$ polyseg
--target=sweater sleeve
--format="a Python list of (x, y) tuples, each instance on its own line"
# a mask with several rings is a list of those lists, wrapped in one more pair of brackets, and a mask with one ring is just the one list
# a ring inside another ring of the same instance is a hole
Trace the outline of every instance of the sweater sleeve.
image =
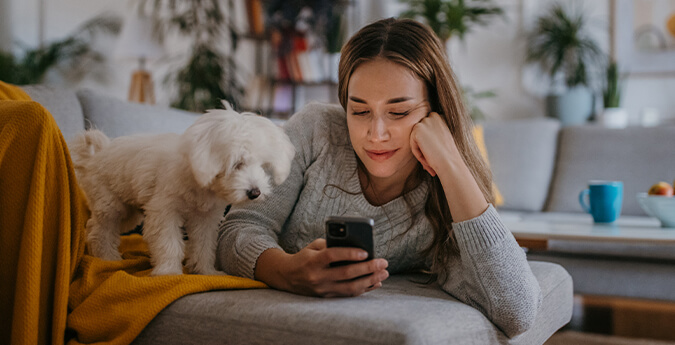
[(509, 337), (513, 337), (527, 330), (533, 324), (542, 299), (541, 289), (528, 264), (524, 251), (520, 248), (512, 234), (505, 226), (493, 206), (489, 205), (488, 209), (478, 217), (453, 224), (453, 229), (459, 251), (450, 258), (447, 267), (439, 272), (439, 282), (444, 290), (456, 298), (480, 311)]
[(275, 187), (272, 192), (265, 199), (232, 207), (220, 227), (217, 251), (217, 264), (221, 269), (230, 274), (253, 279), (256, 262), (261, 253), (270, 248), (281, 248), (278, 243), (278, 239), (284, 224), (291, 214), (304, 184), (304, 174), (308, 166), (316, 159), (321, 143), (314, 140), (318, 129), (326, 124), (321, 123), (320, 107), (309, 104), (285, 123), (284, 130), (296, 148), (296, 154), (293, 160), (288, 178), (280, 185)]

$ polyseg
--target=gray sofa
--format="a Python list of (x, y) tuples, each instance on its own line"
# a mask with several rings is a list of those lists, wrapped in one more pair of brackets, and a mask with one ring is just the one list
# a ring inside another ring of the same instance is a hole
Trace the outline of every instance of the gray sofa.
[[(658, 224), (657, 219), (647, 217), (636, 201), (636, 193), (647, 191), (653, 183), (663, 180), (669, 181), (675, 177), (675, 126), (669, 125), (653, 128), (631, 127), (621, 130), (609, 129), (592, 125), (560, 128), (559, 123), (550, 119), (485, 122), (485, 140), (495, 180), (506, 202), (499, 210), (502, 216), (537, 221), (589, 222), (591, 216), (584, 213), (578, 203), (578, 193), (587, 186), (587, 180), (619, 180), (624, 182), (624, 199), (621, 217), (618, 222), (627, 221), (642, 224)], [(592, 242), (550, 240), (546, 251), (530, 251), (527, 259), (559, 263), (572, 275), (575, 294), (612, 296), (675, 302), (675, 245)]]
[[(441, 290), (438, 285), (421, 283), (426, 278), (414, 275), (401, 275), (389, 277), (382, 288), (355, 298), (329, 299), (306, 297), (269, 289), (232, 291), (216, 291), (185, 296), (164, 309), (135, 340), (136, 344), (339, 344), (529, 344), (541, 344), (570, 320), (572, 313), (572, 278), (559, 264), (531, 261), (530, 265), (542, 289), (543, 301), (534, 325), (527, 332), (512, 338), (507, 337), (477, 310), (458, 301)], [(112, 137), (138, 133), (181, 132), (195, 120), (196, 114), (144, 105), (132, 104), (86, 90), (76, 92), (30, 85), (25, 90), (52, 113), (67, 140), (86, 127), (96, 127)], [(511, 198), (510, 188), (503, 184), (505, 194)], [(544, 172), (540, 182), (548, 184), (548, 179)], [(513, 198), (510, 205), (519, 205)]]

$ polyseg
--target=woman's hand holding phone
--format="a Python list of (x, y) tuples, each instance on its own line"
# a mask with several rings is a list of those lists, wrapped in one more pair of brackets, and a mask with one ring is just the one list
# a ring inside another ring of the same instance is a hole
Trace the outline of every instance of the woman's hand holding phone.
[[(327, 297), (344, 297), (357, 296), (376, 289), (382, 286), (381, 282), (389, 276), (385, 268), (389, 265), (385, 259), (376, 259), (335, 267), (330, 267), (330, 263), (344, 261), (361, 261), (367, 257), (366, 251), (357, 248), (341, 247), (327, 248), (325, 239), (317, 239), (295, 254), (287, 254), (277, 249), (271, 249), (266, 251), (259, 257), (256, 269), (256, 278), (275, 288), (303, 295)], [(268, 265), (276, 266), (272, 271)]]

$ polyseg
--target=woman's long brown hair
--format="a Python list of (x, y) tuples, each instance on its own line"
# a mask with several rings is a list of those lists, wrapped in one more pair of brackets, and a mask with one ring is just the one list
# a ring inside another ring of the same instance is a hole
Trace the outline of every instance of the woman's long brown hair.
[[(493, 202), (491, 172), (480, 154), (472, 135), (472, 121), (462, 100), (462, 95), (448, 61), (442, 44), (430, 28), (414, 20), (389, 18), (377, 21), (362, 28), (342, 48), (339, 66), (339, 100), (345, 111), (347, 107), (349, 81), (352, 74), (360, 64), (379, 58), (383, 58), (406, 67), (416, 74), (426, 85), (431, 111), (439, 113), (447, 125), (464, 160), (488, 202)], [(444, 267), (452, 251), (456, 249), (452, 229), (452, 216), (439, 178), (426, 174), (429, 185), (429, 194), (425, 207), (425, 214), (433, 228), (434, 237), (432, 242), (422, 255), (432, 259), (432, 270), (437, 272), (438, 268)]]

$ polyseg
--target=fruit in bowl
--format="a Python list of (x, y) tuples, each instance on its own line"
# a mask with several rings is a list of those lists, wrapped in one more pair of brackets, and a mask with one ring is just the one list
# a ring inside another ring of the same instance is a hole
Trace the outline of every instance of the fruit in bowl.
[[(668, 196), (672, 197), (674, 193), (674, 191), (673, 186), (672, 186), (666, 182), (661, 181), (657, 183), (650, 187), (647, 194), (650, 195), (657, 195)], [(674, 183), (675, 185), (675, 180)]]
[(660, 195), (650, 195), (647, 193), (637, 193), (637, 201), (645, 212), (650, 216), (658, 218), (660, 220), (662, 227), (671, 228), (675, 228), (675, 197)]

